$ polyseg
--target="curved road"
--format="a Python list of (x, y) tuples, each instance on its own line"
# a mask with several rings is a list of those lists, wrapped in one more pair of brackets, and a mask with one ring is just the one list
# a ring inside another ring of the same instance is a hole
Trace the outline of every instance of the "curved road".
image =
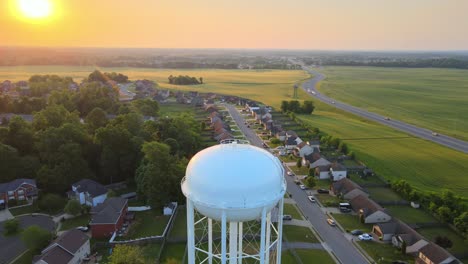
[(466, 153), (468, 153), (468, 142), (444, 135), (440, 134), (437, 136), (433, 136), (431, 130), (422, 128), (396, 120), (386, 120), (385, 117), (344, 103), (335, 100), (322, 94), (316, 89), (317, 83), (325, 79), (325, 75), (310, 68), (303, 65), (303, 69), (315, 77), (305, 82), (302, 87), (307, 93), (328, 104), (340, 109), (354, 114), (377, 122), (402, 131), (420, 138), (428, 140), (453, 149)]

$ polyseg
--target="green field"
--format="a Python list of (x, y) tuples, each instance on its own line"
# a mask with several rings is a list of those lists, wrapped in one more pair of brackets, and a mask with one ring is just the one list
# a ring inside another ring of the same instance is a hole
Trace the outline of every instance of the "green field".
[(327, 95), (340, 101), (348, 103), (361, 108), (436, 131), (445, 134), (463, 139), (468, 140), (468, 92), (468, 71), (451, 69), (414, 69), (367, 67), (326, 67), (321, 71), (328, 77), (320, 84), (320, 91)]
[(379, 202), (385, 202), (398, 201), (402, 200), (402, 198), (390, 188), (382, 187), (369, 187), (365, 189), (369, 192), (371, 198), (376, 201)]
[(413, 208), (410, 206), (396, 206), (388, 205), (384, 207), (389, 211), (392, 216), (397, 218), (409, 224), (422, 223), (433, 223), (438, 221), (428, 213), (422, 209), (417, 209)]

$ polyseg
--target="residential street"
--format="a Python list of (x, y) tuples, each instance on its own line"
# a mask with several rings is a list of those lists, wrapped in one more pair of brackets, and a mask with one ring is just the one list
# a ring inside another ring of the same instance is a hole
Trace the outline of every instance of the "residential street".
[[(339, 228), (328, 225), (326, 216), (317, 203), (312, 203), (308, 200), (306, 192), (300, 189), (299, 186), (294, 183), (293, 177), (285, 175), (287, 182), (287, 190), (292, 196), (301, 210), (324, 241), (323, 247), (333, 252), (342, 263), (347, 264), (359, 264), (368, 263), (367, 259), (355, 248), (351, 241), (346, 238)], [(245, 120), (233, 105), (225, 104), (226, 107), (242, 132), (251, 143), (251, 144), (262, 148), (263, 141), (257, 136), (253, 130), (249, 128), (244, 124)], [(286, 173), (287, 168), (285, 168)]]

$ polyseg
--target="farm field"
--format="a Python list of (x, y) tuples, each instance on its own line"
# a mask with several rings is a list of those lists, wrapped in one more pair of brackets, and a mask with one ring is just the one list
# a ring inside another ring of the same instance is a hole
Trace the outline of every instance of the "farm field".
[(465, 140), (468, 140), (468, 107), (466, 103), (468, 99), (468, 71), (452, 69), (413, 69), (370, 67), (325, 67), (322, 71), (327, 77), (320, 85), (319, 90), (328, 96), (340, 101), (412, 124)]

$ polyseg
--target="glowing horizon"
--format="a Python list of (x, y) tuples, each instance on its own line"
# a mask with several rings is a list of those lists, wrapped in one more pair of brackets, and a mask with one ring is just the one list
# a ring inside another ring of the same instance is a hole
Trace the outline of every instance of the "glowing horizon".
[[(468, 50), (468, 35), (462, 31), (468, 27), (468, 16), (464, 15), (468, 7), (468, 1), (458, 0), (399, 0), (391, 1), (357, 0), (353, 1), (341, 0), (292, 0), (287, 2), (278, 0), (233, 1), (205, 0), (192, 1), (174, 0), (134, 0), (130, 2), (123, 0), (49, 0), (53, 10), (49, 15), (42, 19), (24, 19), (18, 9), (13, 8), (20, 0), (5, 0), (0, 2), (0, 31), (3, 37), (0, 45), (7, 46), (84, 47), (132, 48), (255, 49), (382, 50)], [(46, 0), (21, 0), (26, 1), (48, 1)]]

